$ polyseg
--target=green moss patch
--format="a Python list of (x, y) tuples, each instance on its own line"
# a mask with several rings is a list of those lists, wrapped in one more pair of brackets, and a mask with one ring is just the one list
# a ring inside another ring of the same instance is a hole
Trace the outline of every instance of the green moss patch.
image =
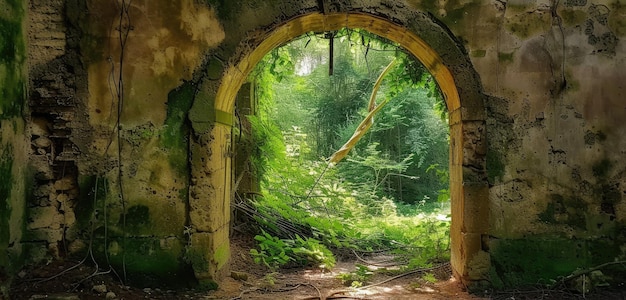
[[(530, 236), (523, 239), (490, 239), (490, 246), (491, 261), (490, 280), (495, 288), (503, 288), (520, 287), (541, 284), (551, 285), (558, 279), (568, 275), (577, 270), (587, 269), (623, 258), (624, 252), (620, 248), (626, 237), (623, 230), (621, 235), (608, 238), (578, 239), (574, 238), (539, 236)], [(625, 274), (623, 266), (615, 270), (603, 269), (610, 274)]]
[(160, 141), (163, 148), (167, 149), (170, 163), (173, 168), (181, 175), (185, 176), (189, 173), (188, 158), (188, 147), (189, 143), (188, 139), (190, 132), (190, 127), (187, 121), (187, 116), (195, 97), (196, 88), (194, 84), (190, 82), (186, 82), (181, 86), (168, 94), (167, 111), (167, 116), (163, 128)]
[(514, 53), (513, 52), (509, 53), (502, 52), (498, 52), (498, 60), (501, 62), (513, 62), (513, 57)]
[(490, 149), (487, 154), (486, 159), (486, 166), (488, 177), (488, 179), (491, 184), (494, 184), (496, 180), (501, 180), (504, 175), (505, 169), (505, 165), (503, 161), (502, 154), (496, 150)]
[(593, 165), (592, 170), (594, 177), (598, 178), (599, 179), (603, 179), (607, 177), (610, 170), (612, 166), (611, 162), (607, 159), (604, 159), (600, 161)]
[(582, 198), (574, 196), (565, 196), (557, 194), (552, 194), (545, 210), (538, 215), (538, 219), (544, 223), (555, 224), (563, 224), (568, 225), (573, 228), (583, 230), (587, 229), (587, 217), (588, 205)]
[(214, 260), (216, 261), (218, 269), (222, 269), (226, 264), (229, 261), (231, 252), (230, 251), (230, 244), (228, 243), (223, 243), (221, 246), (217, 247), (217, 248), (214, 255)]
[(473, 57), (485, 57), (486, 55), (486, 50), (474, 50), (472, 51), (471, 51), (470, 55)]
[[(126, 213), (125, 218), (120, 218), (120, 222), (125, 219), (126, 225), (128, 231), (136, 231), (132, 229), (139, 229), (146, 226), (149, 226), (151, 222), (150, 215), (150, 211), (148, 207), (143, 205), (136, 205), (129, 207)], [(122, 226), (121, 222), (119, 225)]]
[[(10, 148), (0, 143), (0, 178), (3, 178), (0, 181), (0, 251), (5, 252), (10, 239), (10, 235), (9, 231), (10, 227), (11, 210), (10, 199), (13, 179), (12, 174), (12, 169), (13, 161), (11, 148)], [(10, 263), (6, 255), (0, 255), (0, 269), (7, 267)]]
[(517, 240), (495, 239), (491, 240), (490, 248), (492, 267), (491, 273), (493, 286), (497, 288), (516, 287), (540, 283), (547, 284), (561, 276), (566, 276), (578, 268), (591, 267), (592, 261), (589, 247), (586, 241), (564, 239), (536, 238), (527, 238)]
[(22, 108), (26, 98), (25, 91), (25, 84), (21, 70), (25, 60), (25, 48), (24, 44), (21, 19), (12, 21), (0, 18), (0, 81), (3, 85), (0, 85), (0, 120), (21, 116)]
[(107, 178), (97, 176), (84, 176), (79, 179), (79, 191), (80, 191), (78, 200), (74, 205), (74, 212), (76, 216), (77, 223), (80, 228), (89, 228), (88, 226), (93, 214), (96, 205), (100, 205), (106, 199), (109, 188), (109, 182)]
[[(126, 242), (120, 237), (107, 240), (108, 253), (111, 264), (117, 270), (121, 270), (125, 267), (129, 284), (141, 286), (189, 287), (195, 285), (196, 281), (192, 269), (185, 263), (181, 259), (183, 251), (183, 244), (179, 241), (175, 239), (161, 240), (153, 238), (126, 238)], [(104, 259), (104, 244), (102, 240), (98, 240), (98, 255), (99, 259)]]
[(518, 37), (522, 39), (526, 39), (537, 34), (545, 32), (550, 29), (551, 23), (551, 17), (549, 13), (528, 13), (525, 11), (518, 14), (508, 17), (505, 23), (505, 28), (510, 32)]
[(559, 13), (562, 19), (565, 26), (572, 26), (579, 25), (585, 22), (587, 18), (588, 17), (586, 12), (582, 10), (576, 9), (564, 9), (559, 12)]

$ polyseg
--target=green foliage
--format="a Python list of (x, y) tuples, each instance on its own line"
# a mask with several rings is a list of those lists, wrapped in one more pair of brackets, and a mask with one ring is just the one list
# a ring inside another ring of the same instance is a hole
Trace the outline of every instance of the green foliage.
[(342, 284), (356, 288), (363, 286), (369, 279), (374, 273), (374, 272), (370, 270), (367, 266), (360, 264), (356, 264), (356, 270), (352, 272), (346, 273), (341, 273), (337, 276), (342, 282)]
[(323, 269), (331, 269), (335, 264), (335, 258), (332, 252), (318, 240), (311, 238), (302, 238), (297, 235), (295, 240), (278, 238), (263, 231), (261, 235), (254, 236), (258, 244), (258, 249), (251, 249), (250, 253), (256, 263), (264, 265), (273, 271), (291, 262), (295, 262), (303, 265), (314, 264)]
[(255, 240), (257, 240), (259, 249), (251, 249), (250, 252), (256, 264), (262, 264), (275, 271), (278, 267), (285, 265), (294, 259), (287, 253), (292, 252), (292, 248), (288, 246), (287, 242), (277, 237), (272, 236), (264, 231), (263, 234), (255, 236)]
[[(431, 164), (426, 170), (427, 173), (433, 171), (436, 175), (440, 182), (445, 185), (448, 183), (449, 173), (448, 168), (442, 168), (437, 164)], [(444, 203), (450, 200), (450, 188), (445, 188), (438, 191), (437, 202), (440, 203)]]
[(421, 278), (427, 282), (431, 283), (435, 283), (437, 280), (433, 273), (428, 272), (424, 274), (423, 274)]
[[(273, 270), (289, 264), (314, 264), (324, 268), (331, 268), (335, 262), (332, 250), (344, 248), (368, 250), (389, 249), (409, 263), (410, 268), (429, 266), (432, 262), (449, 259), (449, 244), (448, 137), (445, 105), (434, 80), (419, 63), (394, 45), (368, 33), (345, 29), (336, 33), (333, 75), (328, 75), (328, 42), (312, 34), (274, 51), (264, 58), (252, 75), (258, 104), (255, 115), (249, 117), (254, 148), (253, 166), (261, 181), (261, 196), (250, 200), (255, 208), (254, 218), (261, 232), (256, 238), (259, 248), (250, 250), (254, 260)], [(377, 99), (389, 99), (388, 103), (375, 118), (374, 125), (345, 161), (332, 169), (323, 159), (339, 148), (352, 134), (366, 112), (369, 95), (378, 74), (394, 58), (400, 62), (380, 88)], [(369, 271), (364, 267), (345, 278), (358, 285), (365, 281)], [(322, 43), (311, 43), (318, 38)]]
[(308, 238), (304, 239), (299, 236), (297, 236), (294, 242), (293, 252), (297, 259), (303, 260), (303, 263), (309, 264), (312, 263), (317, 264), (317, 266), (323, 269), (332, 269), (335, 265), (336, 261), (334, 256), (332, 252), (324, 245), (319, 241), (312, 238)]
[(282, 134), (277, 126), (269, 120), (259, 116), (247, 116), (252, 128), (252, 138), (255, 143), (255, 147), (251, 158), (253, 166), (259, 177), (263, 177), (267, 168), (271, 168), (270, 164), (282, 164), (286, 156), (286, 148), (283, 139)]

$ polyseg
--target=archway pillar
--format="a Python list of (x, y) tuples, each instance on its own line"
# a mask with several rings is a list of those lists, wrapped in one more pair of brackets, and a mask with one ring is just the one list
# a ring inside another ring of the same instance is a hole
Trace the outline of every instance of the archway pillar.
[(231, 125), (216, 122), (207, 133), (196, 133), (190, 142), (191, 162), (191, 180), (189, 198), (189, 219), (190, 225), (188, 229), (189, 240), (186, 258), (191, 264), (194, 270), (196, 278), (200, 280), (218, 280), (227, 273), (230, 256), (229, 230), (230, 218), (230, 198), (232, 182), (232, 172)]
[(463, 120), (467, 118), (465, 111), (461, 118), (461, 109), (450, 112), (450, 171), (451, 207), (452, 221), (450, 230), (451, 238), (451, 262), (455, 277), (459, 278), (465, 285), (472, 285), (483, 280), (488, 280), (490, 265), (490, 257), (488, 252), (489, 210), (489, 203), (488, 198), (489, 192), (488, 185), (485, 179), (486, 173), (484, 168), (486, 153), (486, 145), (485, 124), (483, 120), (473, 121)]

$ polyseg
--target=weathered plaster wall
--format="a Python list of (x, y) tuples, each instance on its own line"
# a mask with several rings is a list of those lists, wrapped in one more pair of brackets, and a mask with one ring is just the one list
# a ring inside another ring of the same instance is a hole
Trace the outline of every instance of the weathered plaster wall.
[[(222, 42), (224, 34), (213, 9), (189, 0), (175, 1), (113, 1), (116, 5), (103, 1), (87, 1), (82, 8), (89, 15), (76, 14), (83, 32), (80, 49), (87, 74), (89, 95), (85, 100), (91, 131), (90, 140), (82, 145), (85, 150), (78, 166), (81, 171), (81, 190), (84, 194), (101, 182), (107, 186), (97, 198), (95, 206), (102, 205), (109, 214), (100, 221), (113, 232), (107, 251), (116, 266), (125, 265), (130, 273), (145, 273), (161, 278), (181, 274), (191, 275), (188, 265), (206, 266), (208, 259), (194, 252), (196, 241), (191, 239), (188, 217), (188, 189), (189, 183), (188, 146), (189, 130), (186, 116), (197, 91), (197, 85), (204, 75), (200, 74), (194, 78), (194, 72), (202, 63), (208, 50)], [(102, 211), (92, 207), (85, 207), (85, 212)]]
[[(223, 33), (211, 9), (191, 1), (131, 1), (89, 1), (30, 1), (29, 13), (30, 131), (32, 146), (30, 161), (34, 171), (34, 194), (28, 201), (29, 221), (22, 241), (31, 246), (29, 256), (35, 259), (93, 252), (102, 264), (106, 254), (114, 267), (127, 270), (130, 281), (138, 284), (155, 279), (178, 278), (181, 283), (193, 275), (188, 265), (206, 265), (204, 258), (187, 251), (192, 242), (189, 238), (187, 202), (189, 179), (187, 114), (202, 76), (193, 77), (193, 71), (202, 64), (205, 52), (223, 39)], [(93, 247), (88, 249), (89, 241), (94, 241)]]
[[(458, 174), (452, 174), (458, 199), (475, 199), (461, 210), (467, 220), (490, 220), (490, 224), (456, 223), (453, 229), (460, 239), (471, 240), (462, 251), (473, 254), (463, 274), (474, 280), (483, 279), (496, 286), (534, 283), (624, 256), (626, 213), (624, 171), (625, 127), (626, 33), (626, 5), (617, 0), (510, 1), (382, 1), (378, 0), (326, 1), (211, 1), (119, 1), (59, 0), (29, 2), (29, 48), (31, 161), (36, 188), (28, 203), (30, 218), (23, 240), (32, 250), (29, 255), (86, 251), (86, 243), (94, 237), (98, 255), (108, 254), (116, 266), (126, 265), (131, 272), (163, 277), (187, 273), (186, 266), (192, 266), (198, 279), (214, 278), (227, 269), (230, 179), (232, 101), (215, 102), (225, 70), (241, 63), (267, 37), (269, 29), (304, 14), (316, 12), (355, 12), (371, 14), (405, 26), (427, 41), (454, 75), (463, 106), (451, 114), (452, 134), (461, 136), (462, 145), (454, 145), (452, 163), (460, 165)], [(2, 151), (23, 147), (15, 138), (23, 127), (16, 113), (2, 120)], [(19, 207), (19, 184), (12, 184), (11, 201)], [(13, 14), (0, 13), (4, 20), (14, 25)], [(19, 210), (12, 210), (9, 220), (19, 220)], [(0, 246), (8, 245), (2, 234)], [(15, 130), (8, 134), (5, 125)]]
[(8, 295), (9, 278), (22, 267), (23, 257), (23, 247), (20, 241), (23, 232), (25, 221), (25, 204), (27, 196), (27, 163), (28, 142), (24, 133), (25, 129), (25, 123), (22, 115), (26, 100), (26, 88), (27, 76), (26, 67), (25, 18), (26, 8), (22, 1), (3, 1), (0, 4), (0, 60), (0, 124), (0, 254), (0, 298)]
[(431, 12), (443, 20), (465, 44), (485, 90), (488, 121), (489, 148), (487, 169), (490, 183), (490, 251), (492, 266), (492, 283), (510, 285), (533, 282), (566, 274), (574, 270), (622, 258), (626, 255), (626, 211), (624, 177), (626, 166), (624, 155), (626, 124), (622, 121), (626, 113), (626, 55), (625, 28), (626, 7), (621, 1), (485, 1), (479, 4), (451, 1)]

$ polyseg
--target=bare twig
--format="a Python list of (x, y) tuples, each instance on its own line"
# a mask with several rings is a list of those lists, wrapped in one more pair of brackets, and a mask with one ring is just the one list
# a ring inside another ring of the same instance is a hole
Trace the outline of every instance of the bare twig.
[(399, 265), (395, 263), (389, 264), (388, 262), (394, 261), (396, 259), (394, 258), (378, 262), (374, 262), (368, 261), (359, 256), (353, 248), (352, 250), (352, 252), (358, 260), (368, 265), (380, 267), (389, 267)]
[(450, 263), (446, 262), (433, 267), (427, 268), (423, 268), (410, 271), (390, 278), (376, 283), (360, 287), (357, 288), (357, 290), (367, 289), (373, 287), (378, 286), (391, 281), (410, 275), (418, 273), (423, 272), (431, 271), (442, 267)]
[(580, 270), (575, 271), (569, 275), (561, 279), (561, 283), (562, 282), (568, 281), (574, 278), (578, 277), (582, 275), (585, 275), (594, 271), (604, 268), (608, 266), (620, 264), (626, 266), (626, 261), (612, 261), (614, 262), (609, 262), (601, 264), (597, 266), (586, 269)]

